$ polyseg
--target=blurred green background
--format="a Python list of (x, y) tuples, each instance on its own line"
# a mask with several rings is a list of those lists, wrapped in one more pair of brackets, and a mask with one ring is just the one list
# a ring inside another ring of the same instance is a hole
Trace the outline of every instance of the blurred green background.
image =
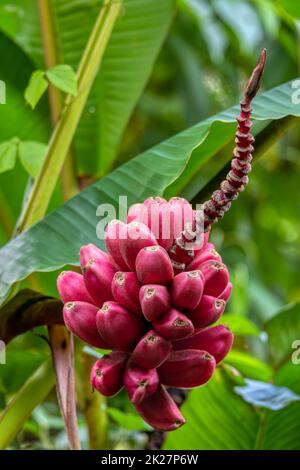
[[(223, 220), (212, 230), (212, 238), (229, 268), (234, 288), (228, 309), (228, 322), (236, 332), (235, 351), (209, 386), (193, 393), (183, 406), (188, 425), (167, 437), (164, 448), (251, 448), (285, 448), (300, 449), (299, 417), (300, 365), (291, 364), (292, 340), (300, 338), (300, 262), (300, 139), (298, 125), (278, 141), (256, 162), (247, 188)], [(147, 84), (129, 121), (113, 166), (117, 166), (151, 146), (196, 123), (237, 103), (241, 99), (243, 87), (263, 46), (268, 49), (268, 59), (263, 84), (263, 91), (300, 76), (300, 2), (284, 0), (179, 0), (174, 17)], [(7, 366), (0, 366), (0, 407), (4, 406), (48, 354), (48, 345), (39, 335), (44, 333), (42, 329), (17, 338), (7, 349)], [(148, 445), (150, 430), (128, 404), (124, 393), (108, 401), (108, 412), (101, 415), (102, 446), (121, 448), (142, 448)], [(44, 404), (37, 407), (10, 448), (67, 448), (67, 441), (53, 391)], [(26, 191), (27, 173), (18, 163), (15, 168), (0, 175), (0, 240), (3, 245), (10, 237)], [(265, 404), (257, 403), (250, 392), (245, 402), (233, 389), (243, 383), (243, 377), (288, 388), (288, 399), (280, 411), (274, 411), (272, 398), (278, 391), (265, 389)], [(10, 58), (6, 56), (0, 66), (1, 75), (12, 75), (10, 83), (24, 91), (34, 64), (20, 50), (20, 67), (10, 67)], [(0, 48), (18, 47), (14, 37), (14, 9), (9, 9), (9, 2), (0, 1)], [(48, 295), (55, 295), (55, 273), (32, 276), (24, 285), (41, 290)], [(1, 142), (15, 135), (29, 140), (31, 130), (11, 118), (8, 125), (15, 126), (13, 133), (6, 123), (0, 132)], [(88, 432), (82, 409), (79, 413), (80, 432), (83, 445), (88, 448)], [(56, 208), (63, 200), (58, 187), (50, 207)], [(80, 176), (83, 183), (94, 179), (95, 175), (82, 170)], [(47, 116), (47, 104), (44, 98), (40, 104), (41, 115)], [(105, 401), (98, 396), (96, 407), (106, 407)], [(271, 344), (267, 344), (267, 332), (274, 334)], [(232, 152), (233, 142), (220, 152)], [(239, 425), (244, 426), (239, 437), (235, 428)], [(203, 196), (201, 192), (192, 202), (200, 202)], [(87, 351), (85, 360), (90, 361), (91, 351)], [(276, 348), (285, 352), (279, 358)], [(78, 372), (83, 367), (81, 357)], [(22, 18), (28, 29), (31, 25)], [(285, 319), (281, 312), (286, 309)]]

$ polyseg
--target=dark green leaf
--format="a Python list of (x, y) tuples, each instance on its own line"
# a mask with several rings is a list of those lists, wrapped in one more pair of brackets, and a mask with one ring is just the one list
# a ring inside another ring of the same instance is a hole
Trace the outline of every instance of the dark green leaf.
[(293, 344), (295, 341), (300, 339), (300, 303), (294, 303), (296, 304), (289, 305), (281, 310), (265, 324), (265, 329), (268, 334), (269, 340), (270, 353), (275, 365), (281, 364), (282, 362), (290, 360), (294, 351)]
[(49, 112), (46, 103), (41, 103), (37, 110), (33, 111), (26, 103), (24, 99), (24, 91), (34, 70), (32, 63), (26, 54), (11, 40), (7, 38), (4, 34), (0, 33), (0, 48), (2, 52), (0, 64), (0, 72), (1, 78), (7, 85), (7, 105), (1, 105), (1, 114), (0, 141), (8, 140), (16, 135), (23, 140), (31, 140), (46, 141), (50, 127)]

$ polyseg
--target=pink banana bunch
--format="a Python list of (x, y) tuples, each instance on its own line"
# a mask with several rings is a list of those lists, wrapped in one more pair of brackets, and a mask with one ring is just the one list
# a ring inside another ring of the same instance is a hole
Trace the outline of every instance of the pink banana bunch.
[(125, 386), (130, 400), (140, 415), (154, 428), (169, 431), (180, 427), (185, 421), (174, 401), (165, 387), (172, 387), (189, 389), (203, 385), (212, 377), (217, 364), (223, 360), (232, 346), (233, 336), (229, 329), (222, 325), (212, 326), (223, 313), (232, 288), (227, 268), (212, 244), (208, 242), (208, 233), (204, 233), (193, 249), (185, 250), (176, 242), (187, 227), (190, 229), (195, 226), (195, 212), (187, 201), (181, 198), (173, 198), (168, 202), (161, 198), (149, 198), (142, 204), (136, 204), (129, 209), (127, 223), (116, 220), (108, 223), (105, 239), (107, 254), (92, 244), (80, 248), (81, 274), (70, 271), (61, 273), (57, 282), (58, 291), (64, 304), (64, 321), (70, 331), (92, 346), (113, 351), (95, 362), (91, 372), (91, 383), (94, 389), (106, 396), (117, 394)]
[(58, 279), (58, 290), (64, 303), (64, 319), (69, 330), (92, 346), (113, 350), (109, 354), (96, 361), (91, 372), (91, 385), (106, 397), (118, 393), (124, 385), (131, 401), (136, 409), (145, 420), (156, 429), (170, 431), (184, 424), (185, 420), (165, 387), (191, 388), (203, 385), (213, 376), (216, 365), (224, 359), (233, 344), (233, 336), (229, 329), (222, 325), (212, 326), (223, 313), (232, 288), (227, 269), (214, 247), (208, 240), (210, 227), (221, 219), (246, 186), (251, 167), (254, 139), (251, 133), (251, 104), (259, 89), (266, 61), (266, 52), (264, 48), (244, 91), (244, 97), (240, 104), (241, 110), (237, 118), (237, 129), (231, 169), (220, 186), (202, 206), (203, 211), (194, 211), (189, 203), (181, 198), (173, 198), (168, 202), (161, 198), (149, 198), (142, 204), (135, 204), (130, 208), (126, 224), (117, 220), (110, 222), (107, 227), (105, 240), (108, 254), (100, 250), (92, 244), (82, 247), (80, 254), (82, 275), (74, 272), (63, 272)]

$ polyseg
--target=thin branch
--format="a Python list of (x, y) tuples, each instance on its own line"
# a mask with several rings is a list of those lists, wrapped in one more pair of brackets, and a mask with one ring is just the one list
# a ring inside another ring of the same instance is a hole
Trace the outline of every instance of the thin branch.
[(25, 289), (21, 291), (0, 310), (0, 339), (7, 344), (17, 336), (42, 325), (50, 325), (63, 324), (62, 307), (62, 303), (58, 300), (28, 289)]

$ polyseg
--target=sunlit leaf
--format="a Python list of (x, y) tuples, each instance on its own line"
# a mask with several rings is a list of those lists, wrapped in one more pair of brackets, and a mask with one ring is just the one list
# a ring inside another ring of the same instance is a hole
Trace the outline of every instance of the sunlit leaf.
[(19, 157), (22, 164), (24, 168), (27, 172), (30, 175), (34, 178), (36, 177), (41, 167), (46, 153), (47, 145), (39, 142), (29, 141), (21, 141), (19, 145)]
[(77, 80), (76, 75), (72, 67), (64, 64), (60, 64), (55, 66), (45, 72), (46, 76), (51, 83), (64, 92), (71, 95), (76, 96), (77, 92)]
[(234, 335), (240, 336), (244, 336), (248, 335), (253, 336), (259, 336), (259, 330), (257, 326), (250, 320), (248, 318), (238, 314), (232, 314), (228, 313), (223, 315), (217, 323), (218, 324), (225, 324), (230, 327)]
[(17, 156), (18, 146), (18, 140), (16, 139), (11, 139), (10, 141), (2, 142), (0, 145), (0, 173), (2, 173), (12, 169), (15, 165)]
[(25, 91), (24, 95), (25, 99), (32, 109), (34, 109), (42, 96), (48, 87), (48, 83), (45, 77), (45, 72), (41, 70), (37, 70), (32, 73), (28, 86)]
[(141, 430), (142, 431), (150, 431), (152, 428), (146, 423), (143, 420), (138, 414), (130, 413), (125, 413), (120, 410), (116, 408), (108, 407), (107, 410), (108, 415), (120, 426), (125, 429), (135, 431)]
[(232, 349), (228, 355), (225, 359), (226, 364), (229, 364), (235, 368), (245, 377), (251, 378), (256, 380), (267, 381), (271, 379), (274, 373), (272, 369), (269, 365), (255, 357), (254, 357), (247, 353), (233, 349)]
[(300, 3), (294, 0), (278, 0), (278, 4), (282, 6), (289, 14), (297, 19), (300, 19)]

